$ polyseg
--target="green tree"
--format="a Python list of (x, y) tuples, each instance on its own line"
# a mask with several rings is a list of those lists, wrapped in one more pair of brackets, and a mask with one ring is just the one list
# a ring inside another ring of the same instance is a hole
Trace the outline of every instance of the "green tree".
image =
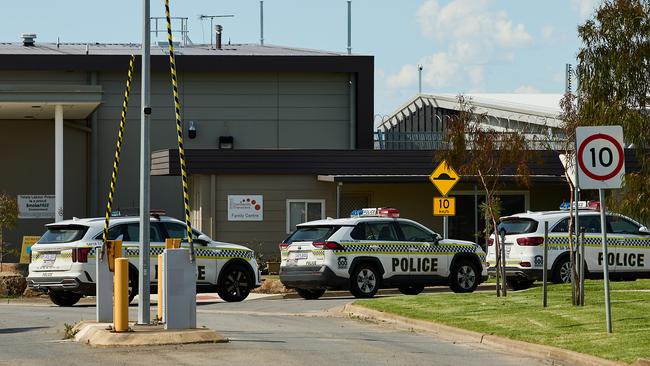
[(4, 229), (11, 229), (15, 227), (17, 222), (18, 213), (17, 202), (16, 198), (5, 193), (0, 193), (0, 264), (3, 263), (5, 254), (14, 254), (14, 252), (6, 250), (4, 247), (3, 234)]
[(496, 253), (497, 291), (497, 296), (506, 296), (505, 259), (505, 246), (502, 242), (496, 230), (500, 214), (500, 202), (496, 194), (497, 190), (502, 186), (502, 177), (504, 173), (515, 175), (521, 184), (528, 186), (530, 173), (528, 164), (532, 154), (528, 148), (528, 142), (523, 134), (517, 131), (498, 132), (479, 122), (487, 116), (476, 113), (472, 104), (461, 95), (458, 99), (460, 105), (459, 112), (448, 123), (446, 141), (447, 148), (437, 152), (435, 157), (439, 160), (444, 160), (456, 169), (462, 175), (477, 177), (485, 195), (485, 202), (481, 208), (485, 215), (487, 228), (494, 233), (494, 245)]
[(650, 98), (650, 0), (605, 0), (597, 10), (593, 18), (588, 20), (577, 29), (583, 45), (578, 54), (577, 75), (580, 81), (578, 89), (579, 103), (578, 118), (581, 125), (619, 125), (623, 127), (626, 143), (634, 147), (640, 166), (640, 171), (627, 173), (624, 178), (624, 187), (607, 200), (609, 207), (613, 210), (627, 214), (641, 221), (646, 225), (650, 224), (650, 156), (650, 116), (647, 110)]

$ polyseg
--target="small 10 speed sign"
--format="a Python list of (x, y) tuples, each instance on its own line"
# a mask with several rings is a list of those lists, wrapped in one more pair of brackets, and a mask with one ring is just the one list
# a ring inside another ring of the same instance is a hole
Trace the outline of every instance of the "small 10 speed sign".
[(596, 127), (577, 127), (576, 132), (578, 171), (579, 188), (583, 189), (615, 189), (621, 187), (622, 179), (625, 172), (625, 161), (623, 135), (623, 131), (621, 126), (600, 126)]

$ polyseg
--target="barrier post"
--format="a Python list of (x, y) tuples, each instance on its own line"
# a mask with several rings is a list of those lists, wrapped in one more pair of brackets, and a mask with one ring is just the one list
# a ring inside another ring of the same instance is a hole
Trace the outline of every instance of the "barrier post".
[(115, 332), (124, 332), (128, 331), (128, 258), (115, 258), (115, 280), (114, 285), (115, 289), (114, 294), (114, 322), (113, 327)]
[(163, 318), (163, 285), (163, 256), (161, 253), (158, 257), (157, 280), (157, 320), (162, 322)]

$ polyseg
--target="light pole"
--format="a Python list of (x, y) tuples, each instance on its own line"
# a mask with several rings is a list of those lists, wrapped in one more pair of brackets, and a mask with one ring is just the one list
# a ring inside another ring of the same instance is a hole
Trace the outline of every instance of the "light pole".
[(418, 93), (422, 94), (422, 74), (423, 66), (422, 64), (418, 64), (418, 85), (419, 83)]

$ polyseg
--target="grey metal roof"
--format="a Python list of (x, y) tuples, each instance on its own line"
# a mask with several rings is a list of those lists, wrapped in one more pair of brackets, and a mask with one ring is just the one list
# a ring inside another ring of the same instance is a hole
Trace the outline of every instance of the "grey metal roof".
[[(0, 42), (0, 55), (121, 55), (140, 54), (141, 45), (137, 43), (60, 43), (57, 47), (57, 43), (42, 43), (36, 42), (35, 46), (25, 46), (21, 43)], [(184, 46), (175, 45), (176, 55), (191, 55), (206, 56), (210, 55), (247, 56), (257, 55), (266, 56), (347, 56), (347, 53), (289, 47), (273, 45), (247, 44), (224, 44), (221, 49), (215, 49), (207, 45), (193, 45)], [(165, 43), (159, 45), (152, 42), (151, 55), (167, 55), (167, 44)]]

